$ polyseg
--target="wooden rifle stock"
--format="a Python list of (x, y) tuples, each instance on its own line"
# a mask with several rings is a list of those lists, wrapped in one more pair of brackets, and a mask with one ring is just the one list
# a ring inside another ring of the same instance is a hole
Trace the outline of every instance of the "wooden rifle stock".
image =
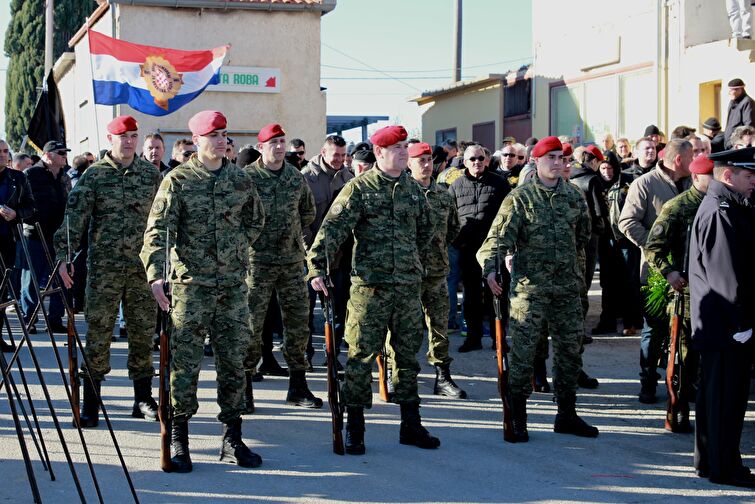
[(338, 374), (336, 362), (336, 349), (335, 338), (333, 332), (333, 313), (330, 300), (327, 296), (323, 296), (323, 309), (325, 317), (325, 323), (324, 328), (325, 336), (327, 367), (327, 384), (328, 400), (331, 412), (332, 424), (333, 452), (339, 455), (344, 455), (345, 451), (342, 430), (343, 432), (343, 407), (340, 400), (340, 386), (338, 380)]
[[(511, 408), (511, 394), (509, 388), (509, 375), (508, 346), (506, 342), (505, 323), (503, 315), (501, 296), (495, 296), (493, 301), (496, 319), (495, 328), (496, 355), (498, 372), (498, 386), (499, 392), (502, 402), (502, 411), (503, 435), (504, 441), (511, 442), (516, 442), (513, 430)], [(496, 247), (495, 278), (497, 283), (503, 288), (503, 281), (499, 248), (498, 243)]]
[(390, 396), (388, 390), (388, 376), (386, 366), (387, 362), (385, 346), (375, 359), (378, 367), (378, 377), (379, 395), (382, 400), (386, 402), (390, 402)]
[(671, 324), (666, 372), (666, 383), (668, 394), (667, 408), (665, 424), (666, 429), (675, 430), (678, 426), (678, 419), (676, 413), (678, 408), (679, 396), (681, 389), (681, 367), (682, 363), (680, 343), (680, 331), (684, 309), (683, 293), (676, 292), (674, 302), (674, 311), (671, 318)]

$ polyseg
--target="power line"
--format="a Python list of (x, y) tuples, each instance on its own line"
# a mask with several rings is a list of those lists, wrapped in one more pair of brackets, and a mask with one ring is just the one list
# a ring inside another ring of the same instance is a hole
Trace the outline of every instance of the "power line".
[(341, 55), (350, 59), (362, 65), (386, 76), (396, 81), (401, 83), (410, 88), (418, 92), (422, 90), (388, 73), (374, 67), (358, 59), (343, 52), (328, 45), (323, 43), (322, 45)]
[[(496, 62), (484, 64), (462, 67), (462, 69), (472, 69), (522, 61), (531, 61), (532, 57), (531, 56), (508, 60), (504, 60)], [(424, 70), (385, 70), (385, 72), (394, 73), (428, 73), (445, 71), (449, 68), (440, 68), (442, 69)], [(351, 71), (366, 72), (379, 71), (377, 70), (373, 70), (349, 67), (337, 66), (335, 65), (321, 64), (321, 67)]]
[[(393, 77), (325, 77), (321, 76), (321, 80), (397, 80)], [(448, 76), (425, 76), (421, 77), (408, 77), (404, 79), (408, 80), (449, 80)], [(470, 78), (469, 76), (465, 76), (461, 79), (466, 79)]]

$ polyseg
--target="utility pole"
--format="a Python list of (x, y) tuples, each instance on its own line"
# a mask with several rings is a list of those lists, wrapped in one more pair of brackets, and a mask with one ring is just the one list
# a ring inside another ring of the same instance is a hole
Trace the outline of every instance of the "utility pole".
[(54, 0), (46, 0), (45, 21), (45, 58), (44, 62), (45, 74), (45, 79), (53, 65), (53, 43), (54, 21)]
[(462, 0), (455, 0), (454, 29), (454, 56), (453, 65), (454, 65), (452, 77), (453, 82), (459, 82), (461, 79), (462, 53)]

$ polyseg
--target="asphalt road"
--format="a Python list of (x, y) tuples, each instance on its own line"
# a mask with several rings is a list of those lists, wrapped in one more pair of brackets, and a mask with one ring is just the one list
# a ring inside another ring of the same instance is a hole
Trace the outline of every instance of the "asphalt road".
[[(458, 334), (451, 336), (454, 377), (469, 394), (468, 400), (453, 400), (432, 395), (434, 370), (421, 358), (420, 390), (424, 425), (443, 442), (439, 450), (427, 451), (398, 444), (399, 411), (396, 405), (382, 403), (375, 393), (373, 409), (367, 411), (366, 456), (337, 456), (331, 452), (330, 410), (306, 410), (285, 405), (286, 378), (267, 378), (255, 386), (256, 414), (245, 418), (242, 428), (247, 444), (265, 460), (260, 468), (247, 470), (218, 461), (221, 433), (215, 400), (215, 370), (212, 358), (205, 358), (199, 389), (200, 410), (190, 423), (190, 444), (195, 471), (183, 475), (163, 473), (159, 468), (159, 423), (131, 418), (132, 392), (125, 368), (127, 341), (120, 339), (112, 345), (112, 371), (102, 390), (129, 471), (141, 502), (358, 502), (362, 503), (513, 502), (755, 502), (755, 492), (714, 485), (695, 476), (692, 466), (693, 435), (670, 434), (663, 429), (666, 392), (659, 387), (660, 403), (648, 406), (637, 402), (639, 337), (601, 336), (585, 349), (585, 369), (600, 380), (599, 389), (579, 391), (577, 412), (601, 430), (598, 439), (584, 439), (551, 432), (556, 408), (551, 395), (534, 393), (529, 403), (529, 444), (509, 444), (502, 441), (501, 408), (495, 381), (495, 358), (488, 339), (484, 350), (461, 355), (455, 351), (464, 339)], [(27, 352), (21, 354), (56, 479), (52, 482), (43, 468), (27, 430), (26, 436), (42, 498), (46, 502), (74, 502), (80, 500)], [(44, 332), (31, 338), (88, 503), (98, 501), (72, 419), (49, 339)], [(0, 500), (16, 502), (33, 502), (4, 391), (0, 403)], [(99, 428), (84, 432), (105, 503), (133, 501), (103, 421)], [(747, 466), (755, 466), (755, 415), (752, 395), (741, 446)], [(326, 398), (325, 368), (317, 367), (307, 378), (316, 395)], [(594, 324), (600, 293), (592, 290), (589, 328)], [(64, 358), (65, 335), (55, 337)], [(86, 333), (82, 315), (76, 318), (80, 333)], [(315, 364), (323, 363), (319, 344)]]

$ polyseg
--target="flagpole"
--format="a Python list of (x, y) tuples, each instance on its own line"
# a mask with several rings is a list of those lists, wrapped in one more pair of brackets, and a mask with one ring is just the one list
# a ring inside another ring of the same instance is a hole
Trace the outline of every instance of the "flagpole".
[(93, 66), (91, 48), (91, 40), (89, 35), (90, 29), (90, 25), (89, 16), (86, 19), (86, 24), (87, 40), (89, 56), (90, 75), (92, 86), (92, 107), (94, 115), (95, 131), (95, 139), (97, 150), (97, 157), (99, 157), (101, 150), (99, 133), (99, 124), (97, 111), (96, 107), (94, 83)]

